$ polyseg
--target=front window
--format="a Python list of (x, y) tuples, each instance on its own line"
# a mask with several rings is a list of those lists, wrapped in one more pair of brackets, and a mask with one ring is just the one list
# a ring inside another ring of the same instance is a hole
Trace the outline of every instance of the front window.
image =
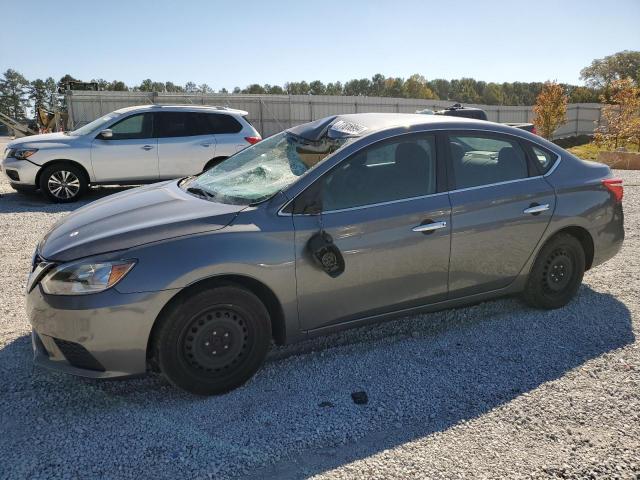
[(194, 179), (181, 183), (182, 189), (220, 203), (239, 204), (247, 205), (265, 200), (293, 183), (308, 171), (347, 143), (350, 139), (332, 139), (325, 135), (317, 141), (309, 141), (288, 132), (282, 132), (245, 149)]
[(67, 132), (68, 135), (73, 136), (82, 136), (90, 133), (97, 130), (106, 125), (119, 116), (121, 115), (117, 113), (110, 113), (93, 121), (73, 131)]

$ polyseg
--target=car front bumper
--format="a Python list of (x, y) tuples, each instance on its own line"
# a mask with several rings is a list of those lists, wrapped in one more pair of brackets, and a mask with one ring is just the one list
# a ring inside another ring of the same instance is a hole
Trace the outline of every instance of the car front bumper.
[(18, 185), (36, 186), (36, 176), (41, 167), (27, 160), (18, 160), (11, 157), (7, 157), (0, 163), (0, 167), (4, 176), (12, 183)]
[(26, 296), (26, 312), (33, 328), (32, 337), (35, 364), (75, 375), (93, 378), (113, 378), (144, 374), (147, 369), (147, 346), (153, 324), (162, 308), (175, 294), (176, 290), (126, 294), (119, 293), (113, 288), (101, 293), (73, 296), (46, 295), (37, 284)]

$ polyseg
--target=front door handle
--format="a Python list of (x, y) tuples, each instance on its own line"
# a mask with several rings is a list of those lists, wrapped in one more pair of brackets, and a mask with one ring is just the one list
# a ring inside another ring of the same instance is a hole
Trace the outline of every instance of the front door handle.
[(446, 228), (448, 222), (444, 221), (434, 222), (426, 223), (413, 227), (411, 231), (415, 232), (423, 233), (427, 234), (440, 229)]
[(545, 211), (549, 210), (550, 207), (549, 204), (531, 204), (529, 208), (523, 210), (523, 214), (526, 214), (537, 215)]
[(145, 145), (142, 147), (141, 148), (147, 151), (152, 149), (154, 147), (150, 145)]
[(204, 147), (209, 147), (212, 145), (209, 143), (202, 143), (201, 146)]

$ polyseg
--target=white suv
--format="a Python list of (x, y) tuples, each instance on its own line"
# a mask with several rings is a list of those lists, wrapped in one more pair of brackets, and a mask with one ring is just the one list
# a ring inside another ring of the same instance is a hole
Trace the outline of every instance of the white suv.
[(74, 131), (32, 136), (16, 139), (8, 144), (3, 157), (1, 167), (14, 189), (20, 191), (40, 189), (53, 202), (68, 202), (77, 200), (90, 185), (107, 184), (137, 184), (155, 182), (200, 173), (251, 144), (262, 140), (259, 134), (246, 118), (247, 112), (222, 107), (149, 105), (125, 108), (112, 112)]

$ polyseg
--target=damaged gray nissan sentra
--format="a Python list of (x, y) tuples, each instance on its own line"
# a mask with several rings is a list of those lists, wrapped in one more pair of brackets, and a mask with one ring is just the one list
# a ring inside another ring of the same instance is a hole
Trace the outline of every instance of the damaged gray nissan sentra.
[(534, 308), (560, 308), (577, 293), (585, 271), (615, 256), (623, 241), (622, 182), (604, 165), (583, 161), (555, 145), (525, 131), (488, 122), (465, 119), (403, 114), (355, 114), (329, 117), (281, 132), (240, 152), (201, 175), (151, 185), (113, 195), (79, 209), (56, 224), (37, 246), (27, 287), (26, 301), (37, 364), (82, 376), (104, 378), (134, 375), (157, 369), (178, 387), (199, 394), (218, 394), (240, 386), (259, 369), (272, 341), (281, 344), (402, 314), (447, 308), (518, 292)]

